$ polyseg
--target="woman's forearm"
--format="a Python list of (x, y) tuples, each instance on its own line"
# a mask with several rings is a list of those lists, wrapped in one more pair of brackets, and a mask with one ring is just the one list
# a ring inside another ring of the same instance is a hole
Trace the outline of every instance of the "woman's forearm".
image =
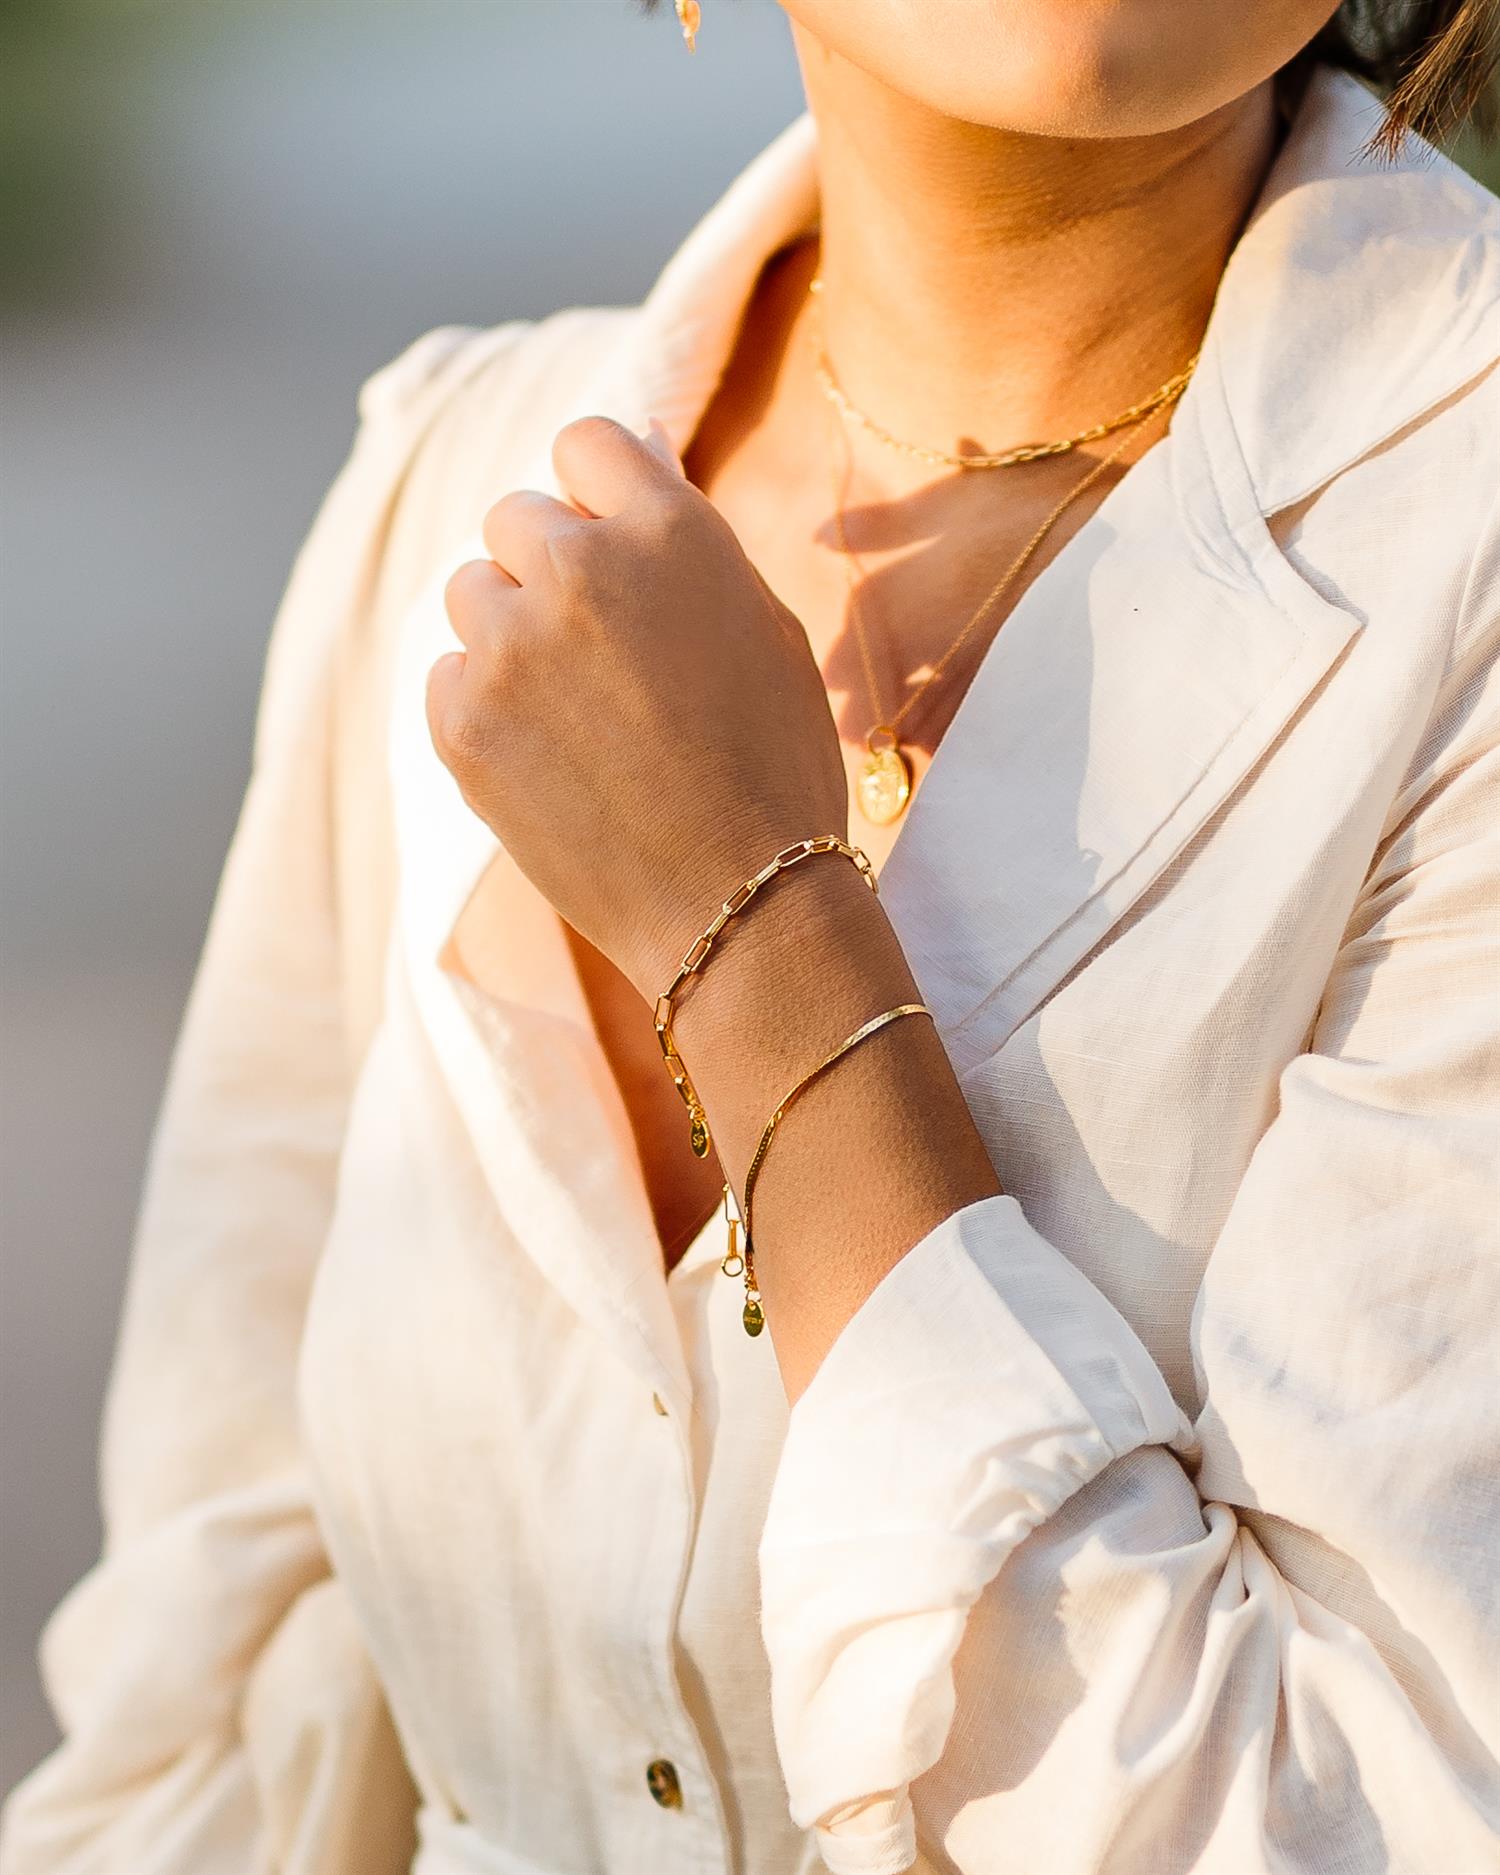
[[(553, 461), (566, 502), (537, 490), (513, 489), (485, 514), (486, 558), (460, 565), (444, 590), (460, 649), (431, 666), (426, 702), (434, 745), (467, 801), (558, 913), (653, 1002), (723, 895), (792, 842), (845, 825), (849, 784), (824, 680), (802, 623), (773, 595), (719, 511), (686, 478), (671, 448), (600, 416), (569, 422), (553, 441)], [(768, 1321), (789, 1395), (797, 1397), (847, 1320), (900, 1257), (954, 1210), (997, 1191), (994, 1174), (937, 1036), (926, 1016), (895, 1021), (842, 1059), (787, 1115), (755, 1189), (755, 1256)], [(798, 1078), (866, 1020), (918, 995), (892, 927), (855, 868), (830, 854), (796, 867), (770, 885), (684, 992), (673, 1030), (738, 1195), (764, 1121)]]
[[(798, 1398), (845, 1323), (900, 1257), (954, 1211), (1001, 1189), (932, 1020), (917, 1015), (889, 1023), (819, 1076), (791, 1107), (764, 1162), (754, 1190), (755, 1268), (788, 1398)], [(680, 1001), (673, 1033), (708, 1114), (718, 1154), (737, 1197), (766, 1118), (796, 1080), (872, 1015), (921, 997), (884, 909), (848, 863), (829, 855), (781, 875), (743, 916), (730, 924), (711, 959)]]

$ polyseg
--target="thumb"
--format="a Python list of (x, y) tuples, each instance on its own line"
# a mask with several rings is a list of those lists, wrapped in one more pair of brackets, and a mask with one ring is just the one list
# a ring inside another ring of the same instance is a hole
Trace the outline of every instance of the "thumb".
[(679, 476), (686, 478), (685, 468), (664, 427), (658, 418), (650, 416), (646, 443), (670, 465)]

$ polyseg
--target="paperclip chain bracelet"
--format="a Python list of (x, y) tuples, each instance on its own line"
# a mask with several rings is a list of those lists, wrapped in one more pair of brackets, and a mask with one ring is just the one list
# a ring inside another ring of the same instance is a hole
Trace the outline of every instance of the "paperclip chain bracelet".
[(691, 1149), (698, 1158), (706, 1157), (713, 1145), (706, 1115), (673, 1040), (671, 1028), (676, 998), (686, 983), (703, 965), (725, 925), (746, 908), (763, 886), (780, 873), (817, 854), (834, 852), (853, 861), (873, 893), (879, 890), (873, 866), (863, 851), (832, 834), (802, 840), (781, 850), (760, 871), (740, 885), (723, 904), (706, 930), (691, 944), (668, 988), (657, 999), (654, 1011), (654, 1027), (666, 1066), (689, 1113)]
[(754, 1187), (777, 1129), (788, 1110), (812, 1082), (861, 1043), (893, 1021), (909, 1015), (933, 1015), (925, 1004), (918, 1002), (898, 1005), (866, 1021), (811, 1069), (782, 1097), (763, 1129), (745, 1176), (744, 1203), (744, 1243), (742, 1251), (736, 1243), (737, 1220), (729, 1214), (729, 1187), (725, 1185), (725, 1214), (729, 1229), (729, 1246), (720, 1268), (729, 1276), (744, 1276), (746, 1296), (742, 1319), (747, 1334), (758, 1337), (766, 1322), (754, 1270), (752, 1224)]

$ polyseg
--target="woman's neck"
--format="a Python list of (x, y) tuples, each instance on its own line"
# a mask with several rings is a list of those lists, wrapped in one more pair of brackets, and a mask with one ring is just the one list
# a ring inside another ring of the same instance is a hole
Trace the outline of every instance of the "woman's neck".
[(1187, 361), (1198, 345), (1225, 262), (1268, 166), (1275, 144), (1275, 111), (1269, 83), (1196, 125), (1150, 138), (1086, 141), (1023, 136), (944, 118), (891, 90), (796, 30), (805, 88), (820, 135), (822, 325), (836, 373), (851, 400), (898, 436), (947, 449), (996, 448), (1061, 435), (1104, 419), (1146, 395)]

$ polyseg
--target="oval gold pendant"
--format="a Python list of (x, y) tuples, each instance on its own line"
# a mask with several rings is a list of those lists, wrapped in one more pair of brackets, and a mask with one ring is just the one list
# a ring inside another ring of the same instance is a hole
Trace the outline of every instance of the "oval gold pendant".
[(707, 1156), (711, 1143), (711, 1139), (706, 1120), (700, 1113), (692, 1115), (690, 1131), (690, 1143), (693, 1153), (701, 1159)]
[(766, 1323), (761, 1305), (757, 1296), (753, 1295), (747, 1298), (742, 1314), (742, 1320), (746, 1333), (752, 1337), (760, 1335)]
[(865, 760), (857, 785), (857, 796), (860, 809), (866, 819), (876, 825), (885, 825), (895, 821), (903, 811), (911, 795), (911, 767), (898, 747), (891, 745), (871, 749)]

